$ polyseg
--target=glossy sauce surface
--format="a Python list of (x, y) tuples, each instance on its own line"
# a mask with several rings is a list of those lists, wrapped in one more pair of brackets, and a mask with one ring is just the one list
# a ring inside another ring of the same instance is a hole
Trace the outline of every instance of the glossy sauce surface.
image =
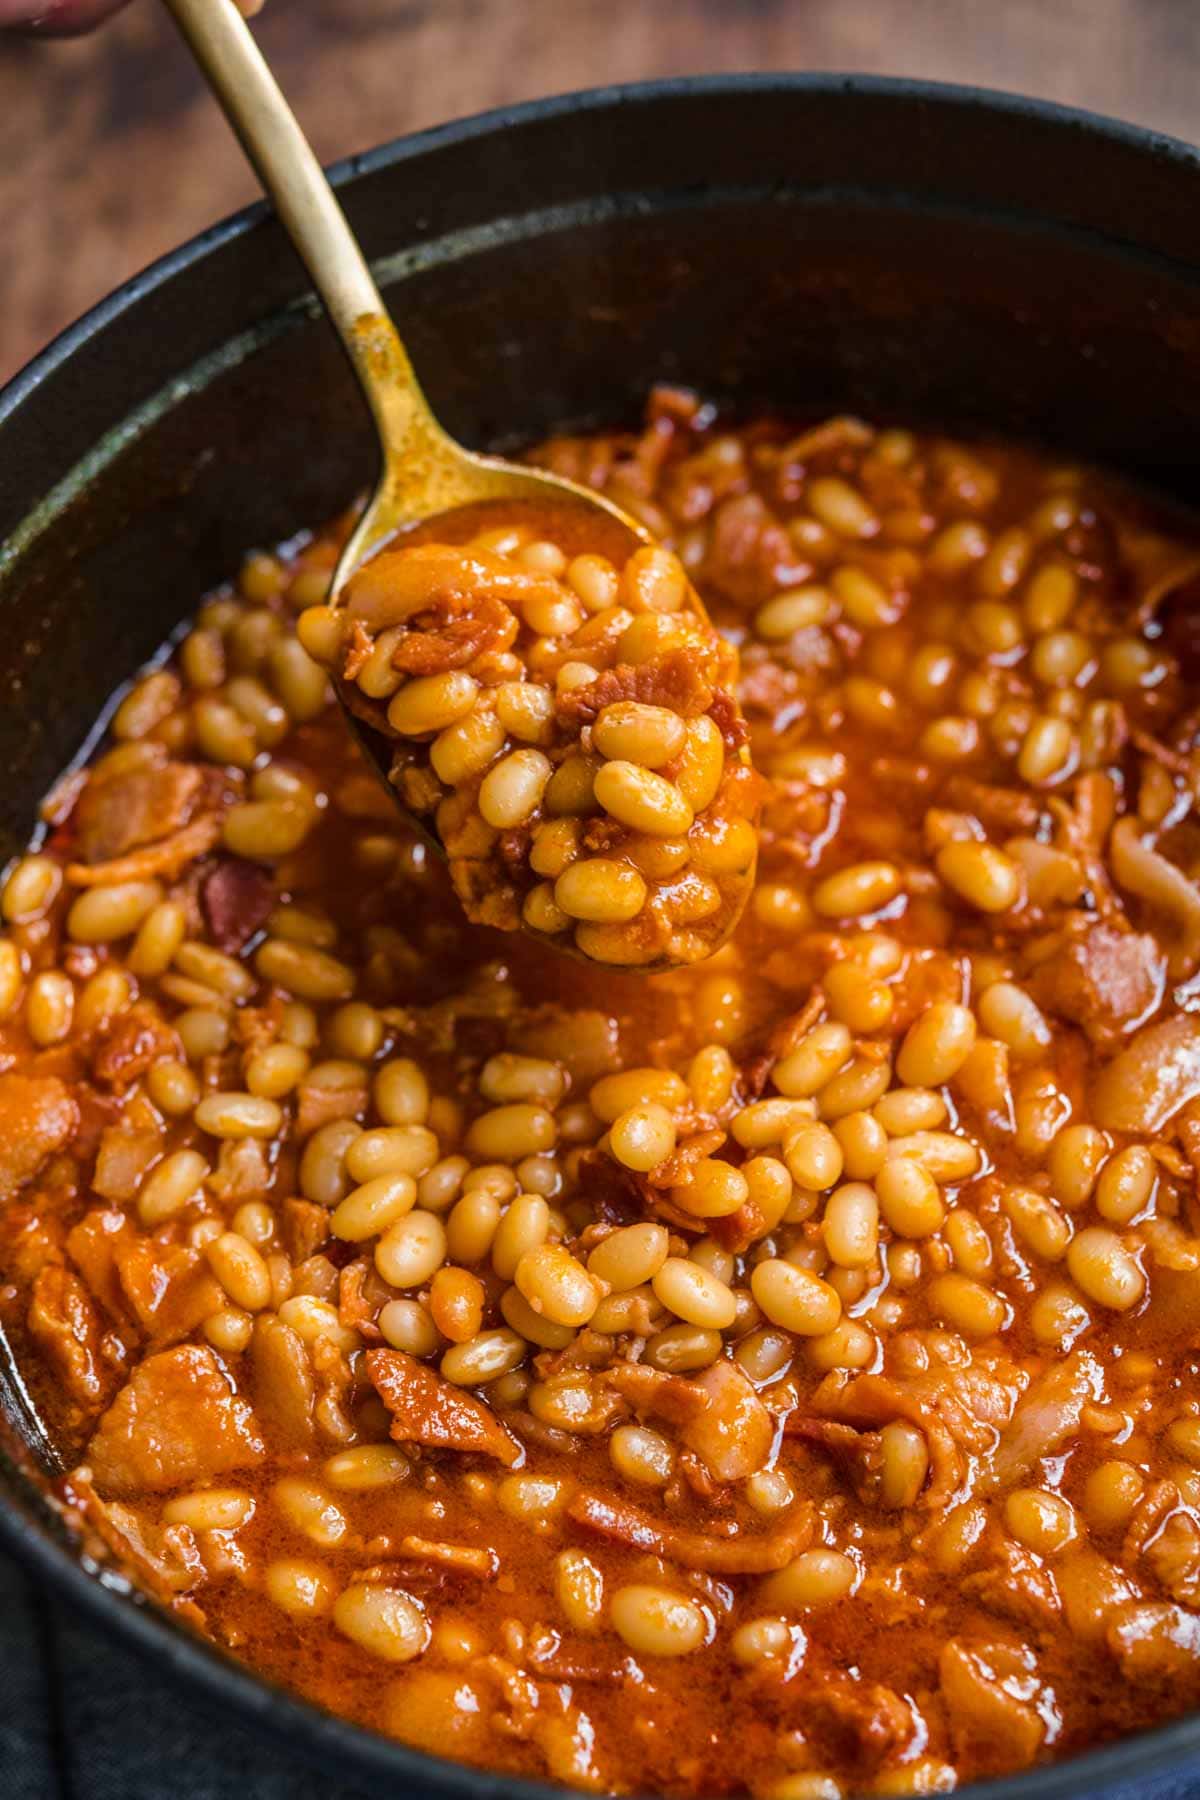
[(1104, 478), (1005, 447), (960, 444), (848, 420), (726, 429), (687, 394), (659, 392), (641, 434), (555, 440), (544, 461), (611, 492), (673, 547), (741, 658), (740, 698), (767, 793), (755, 894), (732, 943), (696, 968), (651, 977), (583, 966), (463, 922), (439, 864), (407, 838), (290, 632), (337, 554), (333, 532), (286, 560), (252, 557), (235, 591), (207, 602), (176, 660), (134, 684), (100, 760), (51, 799), (46, 844), (8, 876), (0, 967), (0, 1305), (71, 1473), (60, 1492), (70, 1517), (196, 1625), (289, 1688), (426, 1750), (591, 1789), (817, 1800), (843, 1793), (924, 1793), (1064, 1754), (1177, 1714), (1200, 1700), (1200, 1217), (1200, 1018), (1194, 608), (1200, 537)]

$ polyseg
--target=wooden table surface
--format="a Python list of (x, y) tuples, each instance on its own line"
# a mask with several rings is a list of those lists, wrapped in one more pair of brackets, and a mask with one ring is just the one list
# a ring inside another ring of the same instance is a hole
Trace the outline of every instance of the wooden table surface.
[[(327, 160), (407, 131), (493, 105), (597, 83), (706, 71), (806, 68), (910, 74), (1021, 90), (1101, 110), (1200, 141), (1200, 4), (1195, 0), (270, 0), (256, 29), (320, 155)], [(136, 0), (125, 14), (89, 39), (58, 43), (6, 40), (0, 48), (0, 380), (70, 320), (146, 262), (255, 195), (253, 179), (156, 0)]]

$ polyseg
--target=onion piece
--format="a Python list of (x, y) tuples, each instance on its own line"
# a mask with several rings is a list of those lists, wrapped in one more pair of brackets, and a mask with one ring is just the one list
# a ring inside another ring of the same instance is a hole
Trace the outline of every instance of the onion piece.
[(1192, 972), (1200, 958), (1200, 891), (1173, 862), (1141, 838), (1136, 820), (1130, 815), (1118, 821), (1110, 834), (1110, 869), (1117, 884), (1165, 916), (1176, 928), (1176, 940), (1169, 954), (1170, 973), (1176, 980)]
[(1102, 1068), (1092, 1085), (1090, 1101), (1091, 1118), (1103, 1129), (1145, 1135), (1157, 1133), (1180, 1108), (1200, 1095), (1200, 1016), (1181, 1014), (1139, 1030), (1125, 1049)]

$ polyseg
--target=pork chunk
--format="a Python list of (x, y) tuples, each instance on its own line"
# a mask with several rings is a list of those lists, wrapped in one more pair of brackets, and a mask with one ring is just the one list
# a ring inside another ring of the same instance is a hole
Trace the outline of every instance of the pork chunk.
[(366, 1353), (367, 1374), (393, 1418), (391, 1436), (398, 1442), (484, 1454), (512, 1467), (521, 1455), (516, 1441), (483, 1403), (407, 1354), (389, 1349), (377, 1349)]
[(77, 1276), (59, 1265), (42, 1268), (33, 1285), (27, 1329), (56, 1375), (71, 1396), (80, 1406), (97, 1407), (111, 1383), (111, 1377), (100, 1357), (100, 1328), (93, 1301)]
[(68, 1143), (79, 1125), (79, 1107), (64, 1083), (55, 1076), (33, 1077), (10, 1073), (0, 1075), (0, 1202), (12, 1199), (24, 1185), (36, 1176), (48, 1158)]
[(1081, 1027), (1094, 1044), (1108, 1047), (1145, 1020), (1160, 1002), (1166, 973), (1164, 956), (1152, 937), (1097, 922), (1040, 967), (1034, 986), (1036, 997), (1049, 1011)]
[(137, 847), (157, 840), (185, 826), (205, 784), (202, 772), (196, 765), (171, 762), (134, 768), (100, 779), (90, 779), (77, 805), (75, 815), (81, 854), (87, 863), (109, 861)]
[(230, 1380), (212, 1350), (185, 1344), (150, 1356), (139, 1366), (103, 1416), (89, 1446), (87, 1459), (96, 1489), (104, 1497), (134, 1496), (140, 1492), (165, 1492), (202, 1483), (233, 1470), (253, 1466), (267, 1453), (250, 1406), (237, 1395)]

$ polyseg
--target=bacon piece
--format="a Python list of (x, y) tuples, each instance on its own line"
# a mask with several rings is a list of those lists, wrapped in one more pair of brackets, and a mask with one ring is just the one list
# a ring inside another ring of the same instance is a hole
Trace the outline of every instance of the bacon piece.
[(88, 865), (109, 862), (133, 849), (169, 836), (186, 825), (205, 786), (203, 772), (193, 764), (170, 761), (131, 768), (113, 775), (90, 778), (72, 815), (83, 859)]
[(628, 1653), (621, 1654), (600, 1644), (574, 1640), (565, 1648), (556, 1633), (548, 1633), (543, 1637), (531, 1636), (527, 1649), (529, 1665), (534, 1673), (556, 1682), (578, 1682), (618, 1686), (641, 1681), (642, 1674), (639, 1666)]
[(72, 863), (66, 867), (66, 879), (72, 885), (86, 888), (105, 884), (152, 880), (158, 877), (173, 879), (191, 863), (208, 852), (219, 839), (221, 828), (219, 816), (209, 813), (154, 844), (98, 864)]
[(0, 1075), (0, 1202), (12, 1199), (26, 1183), (34, 1178), (51, 1155), (64, 1147), (77, 1130), (81, 1110), (64, 1082), (54, 1076), (30, 1076), (8, 1073)]
[(134, 1228), (124, 1213), (114, 1208), (90, 1210), (67, 1234), (66, 1250), (79, 1271), (88, 1289), (110, 1315), (123, 1320), (128, 1317), (124, 1294), (117, 1275), (116, 1256), (117, 1245), (133, 1236)]
[[(812, 1403), (817, 1412), (857, 1427), (879, 1427), (895, 1419), (909, 1419), (924, 1431), (930, 1454), (930, 1482), (918, 1505), (935, 1511), (946, 1505), (962, 1484), (965, 1466), (956, 1438), (943, 1415), (943, 1402), (953, 1407), (954, 1372), (946, 1370), (944, 1383), (929, 1392), (914, 1382), (898, 1383), (883, 1375), (863, 1375), (847, 1381), (825, 1379), (816, 1390)], [(955, 1409), (956, 1423), (962, 1407)]]
[(302, 1141), (323, 1125), (342, 1119), (359, 1119), (366, 1113), (367, 1097), (367, 1086), (338, 1088), (302, 1083), (297, 1090), (297, 1104), (295, 1130), (297, 1139)]
[(725, 688), (716, 688), (710, 708), (710, 715), (720, 731), (727, 751), (734, 754), (749, 743), (750, 735), (749, 726), (739, 711), (735, 697)]
[[(122, 1570), (135, 1569), (139, 1583), (161, 1600), (172, 1602), (174, 1615), (187, 1617), (187, 1607), (180, 1608), (179, 1596), (205, 1580), (208, 1573), (191, 1527), (176, 1525), (162, 1525), (139, 1515), (133, 1508), (100, 1499), (93, 1486), (87, 1468), (72, 1472), (63, 1497), (80, 1511), (88, 1525), (115, 1556)], [(193, 1609), (191, 1623), (202, 1626), (203, 1615)]]
[(558, 695), (557, 715), (568, 726), (591, 724), (605, 707), (616, 702), (631, 700), (664, 707), (686, 718), (695, 718), (709, 711), (715, 692), (705, 674), (705, 653), (696, 646), (681, 646), (639, 666), (620, 664), (600, 674), (596, 680)]
[(512, 1468), (522, 1456), (520, 1445), (482, 1402), (442, 1378), (435, 1371), (405, 1353), (390, 1349), (369, 1350), (365, 1358), (368, 1377), (393, 1417), (390, 1435), (398, 1442), (477, 1453), (491, 1457)]
[(118, 1125), (107, 1127), (102, 1131), (91, 1183), (94, 1192), (107, 1200), (128, 1201), (133, 1199), (147, 1170), (161, 1153), (161, 1139), (158, 1131), (130, 1129)]
[(775, 1422), (747, 1377), (733, 1361), (721, 1359), (693, 1379), (695, 1387), (706, 1395), (710, 1404), (685, 1426), (681, 1434), (684, 1444), (699, 1457), (710, 1475), (719, 1482), (737, 1482), (762, 1469), (768, 1460), (775, 1433)]
[(786, 529), (759, 494), (750, 491), (729, 496), (715, 507), (705, 567), (706, 578), (741, 607), (748, 608), (762, 604), (764, 591), (796, 585), (811, 575), (812, 566), (801, 559)]
[(152, 1007), (140, 1002), (118, 1017), (98, 1040), (90, 1058), (93, 1078), (120, 1093), (140, 1079), (155, 1062), (167, 1058), (179, 1058), (182, 1053), (178, 1037)]
[(499, 1561), (495, 1551), (491, 1549), (429, 1540), (417, 1535), (408, 1535), (402, 1539), (399, 1548), (401, 1555), (419, 1561), (430, 1563), (455, 1572), (482, 1578), (498, 1573)]
[(645, 1193), (632, 1172), (619, 1165), (604, 1151), (588, 1148), (579, 1157), (577, 1179), (581, 1194), (599, 1221), (615, 1226), (624, 1226), (645, 1216), (647, 1208)]
[[(382, 1335), (376, 1323), (378, 1314), (391, 1292), (384, 1285), (366, 1258), (358, 1258), (341, 1268), (339, 1276), (339, 1320), (344, 1327), (357, 1330), (370, 1342), (379, 1342)], [(381, 1290), (374, 1299), (367, 1291), (372, 1284)]]
[(200, 888), (200, 901), (213, 943), (226, 954), (237, 954), (265, 923), (275, 904), (276, 890), (272, 879), (264, 870), (242, 858), (224, 858), (204, 879)]
[(949, 777), (945, 785), (946, 803), (955, 810), (975, 815), (985, 826), (998, 832), (1030, 834), (1036, 830), (1041, 810), (1037, 798), (1021, 789), (991, 785), (965, 775), (957, 774)]
[(581, 1492), (568, 1505), (567, 1514), (576, 1523), (600, 1535), (666, 1559), (688, 1569), (720, 1575), (769, 1573), (784, 1567), (810, 1543), (813, 1530), (812, 1508), (806, 1501), (795, 1502), (769, 1530), (760, 1534), (723, 1538), (690, 1530), (654, 1518), (627, 1503), (599, 1493)]
[(258, 1139), (224, 1140), (220, 1145), (216, 1164), (207, 1182), (211, 1195), (224, 1202), (230, 1203), (263, 1195), (271, 1185), (272, 1173), (266, 1150)]
[(516, 640), (519, 626), (516, 616), (498, 597), (484, 592), (468, 596), (454, 595), (441, 598), (406, 625), (393, 649), (391, 659), (393, 667), (416, 677), (465, 667), (481, 655), (507, 651)]
[(1124, 1679), (1139, 1686), (1155, 1686), (1177, 1692), (1181, 1683), (1194, 1683), (1200, 1656), (1200, 1621), (1194, 1611), (1166, 1603), (1132, 1601), (1116, 1609), (1107, 1623), (1106, 1636), (1109, 1649), (1118, 1660)]
[(82, 1406), (98, 1406), (111, 1382), (111, 1375), (100, 1359), (100, 1330), (93, 1302), (78, 1277), (60, 1265), (43, 1268), (34, 1281), (27, 1324), (31, 1336), (72, 1398)]
[(97, 1490), (104, 1496), (131, 1496), (148, 1491), (158, 1493), (206, 1482), (229, 1471), (256, 1465), (267, 1453), (250, 1406), (237, 1395), (228, 1376), (211, 1349), (184, 1345), (152, 1355), (140, 1364), (102, 1418), (90, 1443), (87, 1458)]
[(114, 1243), (114, 1260), (120, 1287), (142, 1329), (153, 1344), (162, 1345), (181, 1340), (225, 1303), (225, 1296), (201, 1252), (183, 1245), (162, 1244), (129, 1232)]
[(1109, 1047), (1153, 1014), (1161, 999), (1166, 977), (1165, 957), (1153, 937), (1105, 923), (1094, 923), (1080, 935), (1067, 940), (1060, 951), (1038, 967), (1032, 986), (1035, 997), (1048, 1011), (1079, 1025), (1095, 1045)]
[(903, 1697), (882, 1684), (864, 1681), (858, 1675), (825, 1668), (803, 1690), (805, 1715), (825, 1715), (831, 1725), (852, 1740), (857, 1756), (872, 1764), (877, 1764), (894, 1755), (910, 1742), (916, 1730), (912, 1707)]
[(641, 1364), (623, 1363), (604, 1371), (598, 1378), (623, 1396), (637, 1413), (660, 1417), (677, 1426), (685, 1426), (710, 1407), (710, 1396), (693, 1380)]
[(1020, 1397), (978, 1482), (980, 1493), (1007, 1489), (1031, 1477), (1042, 1458), (1057, 1454), (1079, 1433), (1085, 1404), (1103, 1394), (1103, 1375), (1097, 1360), (1087, 1351), (1077, 1350), (1061, 1361), (1049, 1364)]
[(330, 1235), (330, 1213), (328, 1208), (299, 1197), (290, 1197), (284, 1200), (282, 1207), (282, 1229), (285, 1245), (294, 1264), (305, 1262), (325, 1244)]
[(990, 1612), (1010, 1620), (1024, 1630), (1032, 1627), (1039, 1631), (1054, 1627), (1061, 1616), (1063, 1608), (1052, 1567), (1011, 1539), (1002, 1536), (999, 1541), (984, 1539), (984, 1547), (993, 1559), (984, 1568), (958, 1574), (958, 1590), (962, 1597), (975, 1599)]
[(1043, 1743), (1045, 1700), (1052, 1699), (1037, 1680), (1035, 1658), (1026, 1647), (1002, 1643), (978, 1643), (952, 1639), (943, 1646), (939, 1660), (941, 1696), (947, 1710), (952, 1738), (961, 1753), (977, 1754), (981, 1745), (1002, 1756), (1020, 1767), (1032, 1761)]
[(785, 1435), (795, 1438), (828, 1454), (839, 1473), (860, 1497), (878, 1505), (878, 1487), (881, 1464), (880, 1436), (878, 1432), (864, 1430), (832, 1420), (803, 1416), (794, 1412), (787, 1417), (784, 1426)]

